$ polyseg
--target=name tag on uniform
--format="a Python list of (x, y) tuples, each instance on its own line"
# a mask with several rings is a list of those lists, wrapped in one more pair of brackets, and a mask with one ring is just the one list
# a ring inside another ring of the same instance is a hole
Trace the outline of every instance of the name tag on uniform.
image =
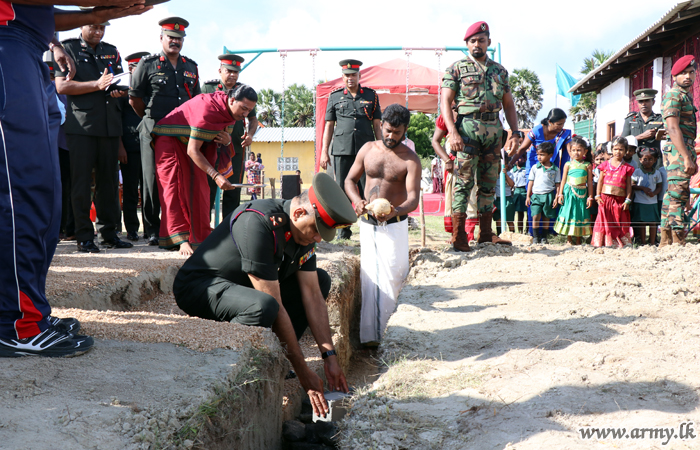
[(184, 74), (185, 77), (194, 78), (198, 77), (195, 74), (191, 72), (185, 71)]
[(299, 261), (299, 266), (301, 266), (307, 262), (311, 257), (315, 255), (315, 245), (311, 250), (301, 257)]

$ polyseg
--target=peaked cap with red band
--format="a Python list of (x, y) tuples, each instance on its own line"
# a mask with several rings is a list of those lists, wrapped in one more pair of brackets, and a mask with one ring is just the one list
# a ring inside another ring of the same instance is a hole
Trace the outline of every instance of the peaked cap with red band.
[(465, 41), (476, 34), (485, 32), (489, 32), (489, 27), (487, 23), (483, 21), (475, 23), (468, 28), (465, 35), (464, 40)]
[(232, 54), (225, 54), (217, 56), (221, 62), (221, 66), (233, 71), (240, 72), (242, 68), (242, 64), (245, 60), (244, 58), (238, 55)]
[(189, 22), (182, 18), (178, 17), (169, 17), (162, 20), (158, 22), (161, 27), (164, 34), (175, 37), (186, 37), (185, 28), (189, 26)]
[(691, 67), (696, 68), (695, 56), (691, 55), (686, 55), (678, 60), (672, 67), (671, 73), (674, 77), (684, 71), (687, 67)]
[(316, 213), (315, 218), (318, 231), (322, 238), (326, 241), (331, 242), (335, 237), (336, 233), (336, 229), (347, 227), (356, 222), (357, 217), (350, 201), (337, 183), (326, 173), (320, 172), (315, 175), (312, 182), (312, 186), (308, 192), (309, 200)]
[(359, 72), (361, 67), (363, 63), (361, 61), (352, 59), (346, 59), (339, 62), (340, 66), (342, 69), (342, 73), (345, 74), (355, 73)]
[(137, 52), (131, 54), (127, 56), (126, 57), (125, 59), (129, 65), (133, 64), (137, 64), (142, 58), (149, 55), (151, 53), (147, 52)]

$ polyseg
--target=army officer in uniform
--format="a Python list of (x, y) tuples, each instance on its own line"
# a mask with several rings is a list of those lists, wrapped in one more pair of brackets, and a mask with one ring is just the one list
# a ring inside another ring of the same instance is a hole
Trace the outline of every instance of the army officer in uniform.
[(333, 345), (325, 300), (331, 288), (331, 277), (323, 270), (316, 267), (315, 244), (321, 240), (332, 241), (336, 228), (349, 226), (358, 220), (350, 202), (337, 184), (326, 173), (319, 173), (314, 177), (311, 189), (290, 200), (265, 199), (248, 202), (242, 205), (210, 234), (183, 265), (175, 278), (173, 289), (178, 306), (190, 315), (218, 321), (228, 321), (245, 325), (271, 327), (283, 346), (301, 384), (309, 396), (315, 412), (320, 415), (328, 411), (324, 398), (322, 380), (307, 366), (297, 341), (309, 325), (324, 360), (325, 374), (331, 390), (348, 391), (345, 377), (339, 366)]
[(103, 239), (102, 244), (110, 248), (131, 248), (132, 244), (121, 240), (117, 235), (118, 225), (121, 219), (118, 192), (118, 154), (122, 128), (121, 114), (118, 98), (126, 96), (126, 92), (112, 88), (113, 75), (123, 73), (122, 62), (116, 47), (102, 41), (107, 23), (82, 26), (79, 37), (63, 41), (64, 50), (75, 60), (77, 71), (75, 77), (69, 80), (66, 72), (57, 72), (56, 77), (57, 93), (66, 95), (68, 101), (65, 125), (66, 138), (70, 152), (71, 178), (71, 195), (75, 224), (75, 231), (78, 251), (96, 253), (100, 251), (94, 242), (94, 228), (89, 214), (93, 201), (91, 193), (93, 168), (95, 172), (95, 196), (94, 203), (98, 218), (97, 227)]
[[(336, 181), (344, 191), (345, 180), (350, 169), (354, 163), (356, 155), (365, 143), (381, 139), (381, 110), (376, 92), (372, 89), (360, 85), (360, 69), (362, 62), (350, 59), (340, 61), (342, 76), (345, 86), (332, 92), (329, 97), (325, 118), (326, 122), (324, 133), (320, 165), (323, 169), (327, 169), (332, 154)], [(338, 238), (349, 239), (352, 233), (349, 228), (343, 228), (338, 233)], [(359, 192), (364, 193), (364, 174), (360, 181)], [(332, 140), (332, 148), (329, 152)]]
[[(248, 123), (247, 129), (244, 121), (236, 121), (231, 136), (235, 154), (231, 158), (233, 174), (228, 180), (233, 184), (242, 183), (245, 160), (245, 148), (251, 145), (252, 139), (258, 129), (258, 122), (254, 108), (247, 117)], [(218, 57), (220, 64), (219, 73), (221, 79), (205, 81), (201, 93), (212, 93), (218, 91), (223, 91), (227, 92), (240, 84), (238, 80), (244, 58), (238, 55), (230, 54), (223, 54)], [(223, 190), (222, 215), (224, 218), (239, 206), (241, 190), (238, 188), (224, 191)], [(216, 193), (217, 187), (213, 180), (208, 180), (211, 191), (210, 202), (212, 210), (214, 207), (214, 197)]]
[(634, 111), (626, 116), (621, 136), (625, 137), (632, 135), (637, 139), (639, 152), (642, 148), (653, 148), (660, 153), (660, 140), (664, 138), (659, 131), (663, 126), (663, 120), (661, 114), (654, 113), (652, 109), (655, 103), (655, 97), (658, 91), (654, 89), (639, 89), (634, 92), (639, 109), (639, 112)]
[(162, 52), (141, 59), (132, 75), (131, 87), (129, 91), (130, 103), (138, 115), (143, 119), (140, 126), (140, 140), (143, 175), (142, 196), (142, 203), (144, 223), (144, 236), (150, 245), (159, 245), (160, 205), (156, 180), (155, 158), (151, 134), (155, 124), (176, 108), (195, 96), (201, 93), (197, 63), (181, 54), (186, 28), (190, 24), (180, 17), (170, 17), (160, 21)]

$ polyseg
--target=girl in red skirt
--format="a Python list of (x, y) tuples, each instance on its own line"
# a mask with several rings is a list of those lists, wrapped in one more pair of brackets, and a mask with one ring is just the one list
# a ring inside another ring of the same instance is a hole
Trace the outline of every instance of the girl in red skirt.
[(632, 182), (631, 176), (634, 172), (634, 167), (624, 162), (623, 158), (629, 145), (624, 137), (617, 137), (612, 142), (612, 158), (598, 166), (600, 173), (597, 189), (596, 199), (599, 206), (591, 243), (594, 247), (611, 246), (623, 247), (630, 244), (630, 217), (629, 208), (631, 204)]

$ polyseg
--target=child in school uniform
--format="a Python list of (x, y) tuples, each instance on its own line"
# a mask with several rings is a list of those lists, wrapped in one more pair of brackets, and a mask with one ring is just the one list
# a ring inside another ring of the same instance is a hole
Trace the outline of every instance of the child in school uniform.
[(517, 216), (518, 228), (520, 233), (527, 234), (527, 207), (525, 202), (527, 195), (527, 187), (528, 181), (525, 168), (526, 164), (526, 156), (522, 155), (517, 161), (515, 166), (510, 170), (509, 174), (514, 183), (514, 186), (512, 199)]
[(655, 245), (657, 232), (657, 228), (660, 223), (660, 216), (658, 208), (658, 196), (662, 189), (663, 183), (663, 178), (659, 170), (655, 168), (658, 157), (657, 149), (649, 148), (644, 148), (640, 153), (640, 168), (636, 169), (632, 176), (632, 180), (633, 184), (632, 188), (635, 193), (632, 208), (632, 220), (635, 238), (641, 246), (646, 244), (646, 228), (649, 227), (649, 245)]
[[(546, 141), (537, 146), (537, 153), (538, 164), (531, 168), (529, 176), (526, 203), (531, 209), (534, 243), (548, 244), (550, 221), (556, 217), (556, 208), (557, 204), (556, 195), (561, 179), (561, 175), (558, 168), (552, 164), (551, 159), (554, 153), (554, 145), (550, 142)], [(543, 228), (540, 229), (540, 222)]]

